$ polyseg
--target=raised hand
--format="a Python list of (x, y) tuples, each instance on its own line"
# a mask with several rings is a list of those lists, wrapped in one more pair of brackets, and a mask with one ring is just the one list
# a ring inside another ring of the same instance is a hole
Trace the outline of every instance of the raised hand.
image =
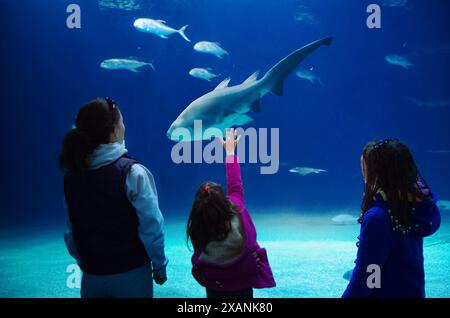
[(230, 155), (234, 155), (234, 152), (241, 137), (241, 135), (237, 136), (237, 131), (232, 128), (229, 128), (225, 130), (225, 140), (221, 139), (221, 142), (224, 147), (226, 151), (227, 156)]

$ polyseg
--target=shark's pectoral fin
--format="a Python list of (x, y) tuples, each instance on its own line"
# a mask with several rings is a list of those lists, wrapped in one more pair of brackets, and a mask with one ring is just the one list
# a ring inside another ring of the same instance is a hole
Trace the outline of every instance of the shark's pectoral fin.
[(135, 73), (139, 73), (141, 72), (137, 69), (133, 68), (129, 70), (133, 72)]
[(213, 90), (216, 90), (228, 87), (228, 85), (231, 79), (229, 77), (225, 79), (220, 83), (219, 83), (215, 89)]
[(160, 35), (158, 36), (164, 39), (168, 39), (168, 37), (164, 35)]
[(248, 124), (254, 121), (254, 119), (249, 116), (245, 114), (237, 113), (231, 113), (223, 118), (222, 122), (218, 124), (214, 125), (214, 127), (219, 129), (222, 131), (233, 126), (243, 126)]
[(260, 112), (260, 99), (257, 99), (250, 107), (252, 111), (256, 112)]

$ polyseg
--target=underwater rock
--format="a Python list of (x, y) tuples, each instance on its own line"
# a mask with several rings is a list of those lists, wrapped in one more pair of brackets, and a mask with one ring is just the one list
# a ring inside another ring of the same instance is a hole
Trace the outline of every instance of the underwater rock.
[(351, 277), (352, 277), (353, 269), (351, 270), (346, 271), (343, 275), (343, 278), (348, 281), (350, 281)]
[(341, 214), (332, 218), (331, 220), (334, 224), (339, 225), (354, 225), (358, 223), (357, 218), (353, 217), (352, 215), (346, 214)]

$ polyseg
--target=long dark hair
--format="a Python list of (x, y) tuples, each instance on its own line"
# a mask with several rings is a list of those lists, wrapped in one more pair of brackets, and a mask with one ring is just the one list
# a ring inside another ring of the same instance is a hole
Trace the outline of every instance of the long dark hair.
[(394, 139), (385, 139), (387, 140), (369, 142), (364, 148), (362, 156), (366, 167), (366, 179), (365, 190), (362, 202), (362, 213), (360, 217), (360, 223), (365, 213), (369, 210), (375, 199), (375, 195), (382, 190), (385, 194), (391, 217), (402, 229), (409, 229), (411, 216), (410, 218), (411, 209), (415, 207), (418, 201), (424, 200), (428, 197), (421, 190), (428, 187), (425, 181), (420, 174), (412, 154), (407, 146)]
[(205, 182), (197, 190), (190, 214), (187, 225), (187, 244), (190, 239), (195, 251), (196, 249), (206, 246), (210, 241), (220, 241), (226, 238), (231, 228), (231, 218), (237, 213), (237, 208), (226, 196), (221, 186), (213, 182)]
[(108, 98), (99, 98), (89, 102), (80, 109), (76, 117), (74, 128), (70, 130), (65, 134), (61, 153), (59, 159), (59, 163), (62, 169), (67, 172), (76, 173), (86, 170), (89, 166), (89, 157), (96, 148), (101, 144), (106, 144), (110, 142), (110, 135), (114, 130), (120, 119), (120, 112), (118, 107), (115, 102)]

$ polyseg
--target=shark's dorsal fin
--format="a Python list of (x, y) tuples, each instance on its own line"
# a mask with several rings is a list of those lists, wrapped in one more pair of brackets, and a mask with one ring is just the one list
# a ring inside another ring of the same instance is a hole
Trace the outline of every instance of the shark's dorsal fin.
[(251, 83), (256, 81), (259, 74), (259, 71), (257, 71), (255, 72), (246, 79), (243, 83), (244, 84), (246, 84)]
[(157, 20), (159, 23), (166, 24), (166, 21), (164, 20)]
[(220, 83), (218, 85), (214, 90), (216, 90), (228, 87), (229, 81), (230, 83), (231, 77), (230, 79), (229, 77), (225, 79)]

